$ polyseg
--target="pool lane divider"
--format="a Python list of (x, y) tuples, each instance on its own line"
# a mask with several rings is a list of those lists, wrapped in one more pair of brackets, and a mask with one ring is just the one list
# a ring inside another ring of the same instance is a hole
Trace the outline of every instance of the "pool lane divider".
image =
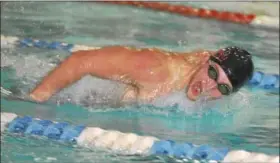
[[(219, 21), (236, 23), (238, 24), (249, 25), (255, 27), (263, 27), (273, 29), (279, 29), (279, 17), (274, 17), (266, 15), (259, 15), (251, 13), (245, 13), (229, 11), (219, 11), (214, 9), (198, 8), (196, 7), (179, 4), (173, 4), (162, 2), (135, 1), (105, 1), (101, 2), (97, 2), (100, 3), (129, 6), (159, 11), (174, 14), (175, 14), (187, 17), (193, 17), (207, 19), (215, 20)], [(275, 3), (275, 5), (280, 5), (276, 3)]]
[(32, 116), (20, 116), (13, 113), (1, 112), (1, 135), (6, 132), (19, 135), (33, 137), (31, 136), (44, 137), (51, 141), (71, 144), (90, 149), (110, 150), (113, 152), (123, 155), (161, 156), (166, 156), (185, 161), (208, 162), (214, 163), (219, 162), (258, 162), (275, 163), (279, 162), (279, 156), (273, 156), (261, 153), (250, 152), (243, 150), (230, 150), (229, 148), (219, 147), (214, 147), (206, 144), (204, 145), (198, 145), (188, 142), (178, 142), (171, 140), (162, 140), (158, 138), (150, 136), (142, 136), (131, 133), (124, 133), (112, 130), (106, 130), (96, 127), (87, 127), (84, 125), (75, 125), (65, 122), (57, 122), (49, 120), (45, 120), (31, 117)]
[[(13, 46), (22, 47), (33, 47), (42, 49), (59, 50), (67, 51), (71, 53), (76, 51), (83, 50), (87, 50), (98, 49), (102, 47), (93, 47), (81, 45), (74, 44), (70, 44), (56, 41), (50, 42), (43, 40), (34, 39), (30, 38), (24, 38), (22, 39), (17, 37), (7, 36), (1, 35), (1, 48), (4, 47), (15, 47)], [(255, 71), (251, 79), (247, 82), (247, 86), (251, 88), (256, 88), (261, 89), (267, 92), (276, 93), (274, 94), (279, 94), (279, 74), (270, 74), (259, 71)]]

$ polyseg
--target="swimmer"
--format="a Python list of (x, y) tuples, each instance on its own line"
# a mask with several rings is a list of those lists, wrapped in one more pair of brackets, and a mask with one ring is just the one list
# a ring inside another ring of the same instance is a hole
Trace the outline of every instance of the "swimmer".
[(121, 101), (125, 102), (130, 101), (141, 101), (150, 102), (156, 98), (177, 91), (184, 91), (187, 98), (193, 101), (197, 100), (201, 94), (207, 94), (207, 99), (211, 100), (220, 98), (224, 96), (228, 96), (238, 91), (252, 76), (254, 68), (250, 53), (245, 50), (238, 47), (228, 47), (215, 51), (211, 51), (203, 50), (186, 53), (182, 52), (171, 52), (154, 48), (142, 48), (140, 49), (132, 47), (114, 46), (107, 46), (98, 49), (90, 50), (83, 50), (75, 52), (55, 68), (31, 91), (30, 96), (34, 101), (41, 102), (47, 101), (54, 94), (76, 82), (85, 76), (89, 75), (104, 79), (111, 80), (123, 83), (127, 86), (122, 97)]

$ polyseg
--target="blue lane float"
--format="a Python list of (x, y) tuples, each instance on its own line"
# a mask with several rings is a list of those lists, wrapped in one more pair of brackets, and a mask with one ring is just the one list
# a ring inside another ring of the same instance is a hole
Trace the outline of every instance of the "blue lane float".
[(271, 156), (261, 153), (255, 153), (242, 150), (231, 150), (227, 148), (218, 148), (207, 145), (198, 145), (188, 142), (179, 143), (172, 140), (161, 140), (155, 137), (147, 136), (140, 136), (133, 133), (124, 133), (112, 130), (106, 130), (94, 127), (87, 127), (83, 125), (73, 125), (66, 122), (56, 122), (48, 120), (42, 120), (37, 118), (33, 118), (29, 116), (19, 116), (13, 113), (1, 112), (1, 133), (6, 132), (24, 135), (45, 137), (53, 141), (75, 144), (87, 148), (92, 148), (108, 149), (123, 155), (153, 155), (173, 157), (173, 158), (187, 161), (206, 162), (259, 162), (274, 163), (279, 162), (279, 156)]
[(249, 80), (248, 85), (248, 86), (256, 88), (260, 88), (267, 91), (279, 94), (279, 75), (277, 74), (266, 74), (262, 72), (258, 71), (255, 71), (251, 79)]
[[(44, 49), (62, 50), (70, 52), (81, 50), (97, 49), (101, 47), (87, 47), (89, 46), (71, 44), (60, 42), (55, 41), (53, 42), (48, 42), (43, 40), (39, 40), (30, 38), (25, 38), (21, 39), (17, 37), (5, 36), (1, 35), (1, 46), (10, 45), (22, 47), (34, 47)], [(262, 89), (268, 92), (272, 92), (278, 94), (279, 94), (279, 74), (266, 74), (266, 73), (259, 71), (255, 71), (257, 72), (254, 72), (253, 76), (247, 84), (250, 87)]]
[(47, 42), (43, 40), (37, 40), (29, 38), (25, 38), (21, 40), (18, 40), (17, 45), (18, 43), (19, 47), (34, 47), (44, 49), (48, 49), (63, 50), (71, 52), (71, 49), (75, 46), (72, 44), (68, 44), (60, 42), (55, 41), (53, 42)]

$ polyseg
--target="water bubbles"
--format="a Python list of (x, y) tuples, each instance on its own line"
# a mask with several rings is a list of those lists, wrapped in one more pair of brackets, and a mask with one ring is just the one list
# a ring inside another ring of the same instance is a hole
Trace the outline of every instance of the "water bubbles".
[(183, 40), (179, 40), (178, 43), (179, 46), (182, 47), (180, 46), (184, 46), (188, 43), (187, 42)]
[(193, 112), (198, 110), (197, 107), (198, 103), (191, 100), (187, 98), (185, 91), (183, 90), (184, 91), (179, 91), (173, 92), (167, 95), (156, 98), (151, 104), (155, 106), (155, 107), (168, 108), (176, 107), (176, 108), (178, 111), (182, 111), (186, 113), (193, 113)]

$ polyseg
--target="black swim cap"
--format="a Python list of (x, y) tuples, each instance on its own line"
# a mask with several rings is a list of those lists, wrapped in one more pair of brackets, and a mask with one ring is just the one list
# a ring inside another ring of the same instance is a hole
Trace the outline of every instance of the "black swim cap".
[(254, 66), (251, 58), (251, 54), (249, 53), (245, 50), (238, 47), (229, 47), (219, 50), (217, 53), (210, 57), (210, 60), (215, 62), (221, 66), (221, 67), (227, 75), (227, 76), (233, 87), (233, 92), (237, 91), (252, 77), (254, 69)]

